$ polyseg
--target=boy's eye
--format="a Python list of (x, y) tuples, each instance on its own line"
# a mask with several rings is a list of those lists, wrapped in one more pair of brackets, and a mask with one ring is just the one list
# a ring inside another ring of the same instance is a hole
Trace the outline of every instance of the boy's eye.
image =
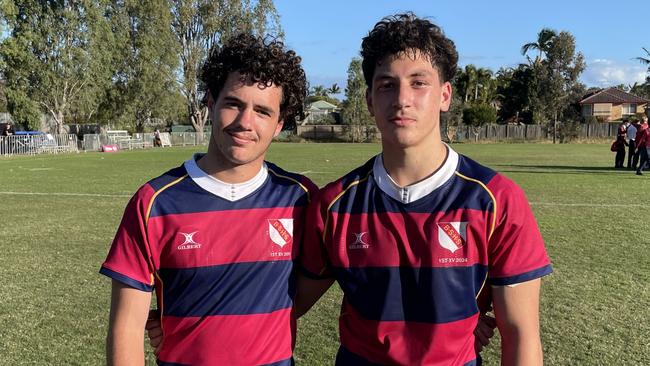
[(393, 82), (387, 81), (385, 82), (383, 82), (379, 83), (378, 88), (381, 89), (389, 89), (393, 87)]

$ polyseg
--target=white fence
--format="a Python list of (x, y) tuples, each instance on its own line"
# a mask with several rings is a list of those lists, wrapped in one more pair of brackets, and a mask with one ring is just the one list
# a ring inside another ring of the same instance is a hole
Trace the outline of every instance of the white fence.
[(37, 135), (20, 135), (0, 136), (0, 155), (33, 155), (47, 153), (54, 154), (59, 153), (78, 152), (78, 145), (77, 136), (72, 134), (62, 134), (58, 135), (46, 134), (39, 134)]
[[(114, 136), (102, 134), (84, 134), (81, 145), (83, 150), (88, 151), (100, 151), (102, 145), (107, 145), (112, 144), (117, 145), (120, 150), (129, 150), (141, 148), (149, 148), (154, 146), (154, 133), (136, 133), (131, 136), (122, 136), (120, 135)], [(190, 132), (177, 132), (169, 133), (160, 133), (162, 146), (189, 146), (206, 145), (210, 137), (210, 133), (204, 133), (202, 141), (198, 133)]]
[[(121, 150), (128, 150), (154, 147), (154, 133), (136, 133), (130, 136), (126, 134), (84, 134), (82, 140), (78, 140), (77, 136), (73, 134), (65, 134), (57, 135), (49, 134), (0, 136), (0, 156), (21, 155), (32, 155), (44, 153), (57, 153), (87, 151), (101, 151), (102, 145), (116, 145)], [(210, 138), (210, 133), (203, 133), (202, 137), (199, 133), (189, 132), (179, 132), (169, 133), (165, 132), (160, 134), (162, 146), (188, 146), (207, 145)]]

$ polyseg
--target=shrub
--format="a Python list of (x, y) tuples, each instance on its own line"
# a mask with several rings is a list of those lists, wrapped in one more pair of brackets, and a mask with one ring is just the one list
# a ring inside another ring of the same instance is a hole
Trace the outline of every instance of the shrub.
[(495, 123), (497, 119), (497, 112), (495, 108), (487, 104), (476, 104), (468, 107), (463, 110), (463, 123), (470, 126), (479, 127), (485, 124)]

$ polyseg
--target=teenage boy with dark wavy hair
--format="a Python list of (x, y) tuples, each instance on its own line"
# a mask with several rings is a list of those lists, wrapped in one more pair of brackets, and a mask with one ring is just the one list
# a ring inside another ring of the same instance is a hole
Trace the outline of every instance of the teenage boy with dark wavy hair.
[(502, 365), (542, 365), (542, 351), (539, 332), (539, 306), (540, 278), (552, 271), (537, 224), (522, 190), (508, 178), (456, 152), (441, 140), (440, 113), (448, 110), (452, 99), (452, 85), (458, 56), (454, 45), (437, 26), (410, 13), (383, 18), (362, 41), (363, 72), (368, 89), (366, 95), (368, 108), (382, 134), (382, 152), (362, 166), (323, 188), (308, 211), (306, 235), (299, 261), (301, 269), (296, 304), (298, 314), (305, 312), (336, 279), (344, 293), (339, 325), (341, 346), (337, 355), (337, 365), (476, 365), (481, 363), (475, 347), (475, 330), (481, 311), (478, 299), (480, 294), (491, 289), (495, 316), (502, 339)]
[(207, 88), (207, 103), (212, 124), (212, 133), (206, 154), (197, 154), (182, 165), (150, 181), (141, 187), (128, 204), (107, 258), (99, 271), (113, 279), (107, 350), (108, 363), (112, 365), (136, 365), (144, 363), (143, 336), (153, 289), (161, 312), (162, 343), (157, 351), (158, 365), (249, 365), (258, 364), (291, 365), (295, 330), (293, 307), (292, 263), (297, 253), (305, 209), (316, 186), (305, 177), (285, 171), (263, 159), (274, 136), (303, 117), (303, 101), (307, 94), (306, 78), (298, 56), (279, 42), (242, 34), (211, 52), (200, 75)]

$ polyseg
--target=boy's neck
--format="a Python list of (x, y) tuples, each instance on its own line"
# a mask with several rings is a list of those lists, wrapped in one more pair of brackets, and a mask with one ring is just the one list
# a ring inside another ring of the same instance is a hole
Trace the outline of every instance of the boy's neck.
[(437, 171), (445, 161), (448, 154), (447, 146), (442, 141), (438, 140), (437, 143), (424, 147), (413, 147), (405, 149), (398, 148), (394, 148), (390, 146), (383, 146), (383, 151), (382, 155), (383, 159), (384, 167), (390, 176), (399, 186), (404, 187), (417, 183), (427, 178)]
[(240, 165), (232, 163), (223, 157), (209, 153), (205, 155), (196, 162), (199, 168), (209, 175), (225, 183), (233, 184), (244, 183), (254, 178), (261, 171), (264, 161), (264, 157), (263, 156), (255, 161), (245, 164)]

